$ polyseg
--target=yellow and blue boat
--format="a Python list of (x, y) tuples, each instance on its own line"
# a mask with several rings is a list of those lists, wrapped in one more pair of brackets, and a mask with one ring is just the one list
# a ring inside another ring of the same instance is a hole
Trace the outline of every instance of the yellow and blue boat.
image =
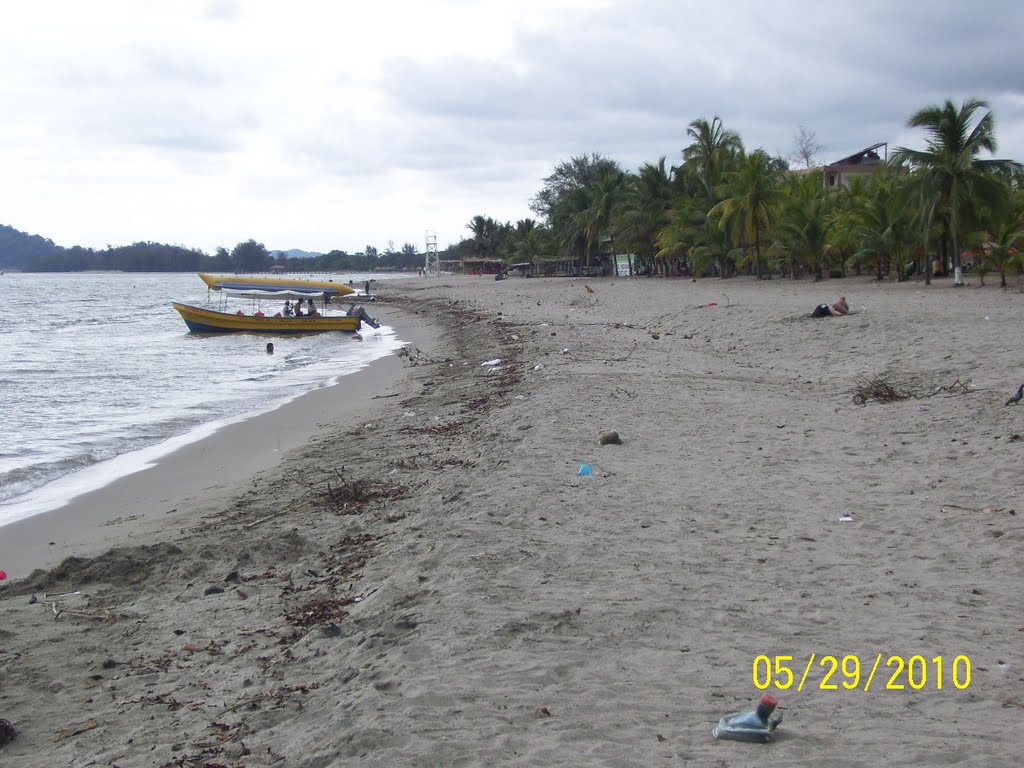
[(272, 316), (260, 313), (246, 314), (238, 312), (232, 313), (172, 302), (172, 306), (181, 316), (191, 332), (202, 333), (246, 332), (255, 333), (296, 334), (325, 332), (329, 331), (358, 332), (364, 322), (374, 328), (380, 326), (360, 307), (355, 307), (346, 314), (317, 316), (287, 317), (276, 313)]
[[(223, 297), (251, 299), (250, 312), (239, 309), (231, 311), (223, 300), (220, 308), (202, 307), (172, 301), (173, 308), (179, 313), (192, 333), (222, 333), (239, 332), (285, 334), (298, 334), (337, 331), (356, 333), (364, 323), (375, 329), (380, 325), (360, 306), (352, 306), (346, 311), (332, 314), (329, 307), (342, 296), (355, 291), (346, 285), (329, 281), (299, 280), (276, 278), (227, 277), (200, 273), (201, 277), (212, 290), (222, 292)], [(293, 301), (308, 301), (311, 308), (316, 301), (321, 305), (315, 314), (294, 315), (284, 307), (263, 311), (264, 302), (271, 302), (275, 305)]]

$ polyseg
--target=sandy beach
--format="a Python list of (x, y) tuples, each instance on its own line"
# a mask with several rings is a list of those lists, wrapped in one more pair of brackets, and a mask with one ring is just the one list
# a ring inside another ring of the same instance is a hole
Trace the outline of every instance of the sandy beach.
[[(24, 525), (0, 527), (0, 551), (19, 552), (18, 575), (0, 586), (0, 714), (17, 734), (0, 748), (3, 768), (66, 766), (177, 767), (774, 765), (779, 766), (1016, 766), (1020, 760), (1024, 670), (1024, 510), (1021, 506), (1024, 405), (1004, 405), (1024, 379), (1018, 346), (1024, 294), (1014, 288), (838, 280), (508, 279), (443, 277), (389, 282), (374, 311), (413, 342), (402, 355), (371, 369), (347, 398), (336, 386), (299, 398), (283, 416), (301, 434), (269, 458), (265, 436), (283, 428), (269, 413), (182, 450), (154, 467)], [(769, 745), (716, 740), (710, 732), (724, 714), (751, 709), (765, 692), (777, 695), (782, 722)], [(855, 310), (847, 317), (810, 319), (810, 309), (843, 293)]]

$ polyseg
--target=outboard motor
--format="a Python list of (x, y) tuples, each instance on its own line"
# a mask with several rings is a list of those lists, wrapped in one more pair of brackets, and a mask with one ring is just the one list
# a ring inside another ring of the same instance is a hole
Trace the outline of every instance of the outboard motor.
[(375, 320), (366, 312), (365, 308), (360, 305), (352, 305), (347, 313), (350, 316), (357, 316), (364, 323), (375, 329), (379, 328), (380, 324)]

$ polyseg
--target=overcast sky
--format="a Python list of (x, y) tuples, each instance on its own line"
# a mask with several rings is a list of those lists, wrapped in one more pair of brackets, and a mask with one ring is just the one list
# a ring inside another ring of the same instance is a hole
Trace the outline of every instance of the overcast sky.
[(988, 99), (995, 115), (1000, 156), (1024, 161), (1024, 3), (1014, 0), (905, 2), (901, 0), (732, 0), (723, 3), (683, 0), (358, 0), (93, 0), (50, 0), (0, 5), (0, 223), (68, 245), (102, 247), (147, 240), (197, 247), (209, 253), (253, 237), (271, 249), (348, 250), (414, 243), (422, 252), (426, 231), (436, 232), (441, 247), (470, 235), (465, 225), (476, 213), (511, 222), (532, 215), (528, 203), (556, 164), (576, 154), (600, 152), (630, 170), (664, 156), (679, 164), (690, 120), (717, 115), (752, 148), (792, 156), (797, 125), (804, 124), (824, 146), (820, 161), (833, 161), (879, 141), (922, 149), (924, 134), (904, 128), (908, 117), (922, 106), (973, 96)]

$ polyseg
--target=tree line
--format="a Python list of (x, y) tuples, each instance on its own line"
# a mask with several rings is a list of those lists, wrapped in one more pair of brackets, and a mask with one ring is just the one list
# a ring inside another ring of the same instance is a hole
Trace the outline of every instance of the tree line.
[(538, 218), (503, 224), (485, 215), (474, 216), (466, 226), (471, 234), (458, 248), (463, 255), (500, 260), (505, 264), (568, 260), (578, 273), (611, 267), (611, 255), (624, 254), (630, 273), (729, 277), (738, 274), (797, 277), (872, 273), (880, 279), (950, 273), (960, 276), (965, 252), (980, 275), (997, 270), (1004, 286), (1007, 273), (1024, 269), (1024, 195), (1020, 162), (982, 157), (997, 150), (994, 118), (986, 100), (971, 98), (956, 106), (951, 100), (919, 110), (909, 118), (907, 126), (924, 130), (926, 150), (899, 148), (886, 160), (871, 157), (873, 173), (858, 174), (831, 187), (820, 170), (811, 169), (813, 155), (822, 148), (812, 133), (800, 125), (796, 156), (808, 167), (793, 170), (786, 159), (769, 155), (763, 149), (747, 150), (739, 134), (726, 128), (720, 117), (694, 119), (688, 126), (680, 165), (669, 165), (664, 157), (631, 173), (601, 154), (575, 156), (557, 166), (529, 204)]
[(37, 235), (28, 235), (5, 225), (0, 225), (0, 268), (14, 268), (29, 272), (68, 272), (93, 270), (139, 272), (264, 272), (278, 264), (290, 271), (328, 272), (347, 271), (361, 272), (385, 270), (411, 271), (423, 266), (424, 256), (409, 242), (397, 251), (391, 243), (383, 253), (369, 244), (363, 252), (351, 254), (339, 249), (317, 256), (291, 257), (282, 252), (271, 253), (263, 244), (252, 239), (239, 243), (230, 250), (219, 248), (211, 256), (198, 249), (152, 242), (141, 242), (98, 250), (76, 246), (64, 248)]
[[(796, 157), (807, 167), (794, 171), (786, 159), (746, 148), (742, 139), (717, 116), (690, 121), (678, 166), (663, 157), (632, 172), (600, 154), (574, 156), (556, 166), (529, 204), (536, 217), (503, 223), (481, 213), (468, 221), (469, 236), (438, 254), (442, 260), (489, 259), (506, 266), (528, 262), (540, 271), (547, 262), (562, 261), (579, 273), (611, 269), (613, 255), (623, 255), (630, 273), (729, 277), (737, 274), (815, 276), (872, 273), (879, 279), (952, 272), (960, 280), (964, 253), (980, 276), (996, 270), (1005, 286), (1007, 274), (1024, 270), (1024, 195), (1020, 162), (986, 157), (997, 149), (994, 117), (986, 101), (972, 97), (957, 105), (950, 101), (921, 108), (906, 124), (925, 133), (926, 149), (897, 148), (890, 158), (873, 163), (874, 173), (857, 175), (835, 186), (810, 166), (821, 146), (803, 125), (796, 136)], [(413, 270), (423, 265), (423, 254), (411, 243), (381, 252), (369, 244), (360, 254), (334, 250), (322, 255), (297, 258), (270, 252), (253, 239), (209, 255), (196, 249), (150, 242), (99, 250), (63, 247), (0, 225), (0, 265), (32, 271), (120, 270), (125, 271), (265, 271), (278, 264), (292, 271)]]

